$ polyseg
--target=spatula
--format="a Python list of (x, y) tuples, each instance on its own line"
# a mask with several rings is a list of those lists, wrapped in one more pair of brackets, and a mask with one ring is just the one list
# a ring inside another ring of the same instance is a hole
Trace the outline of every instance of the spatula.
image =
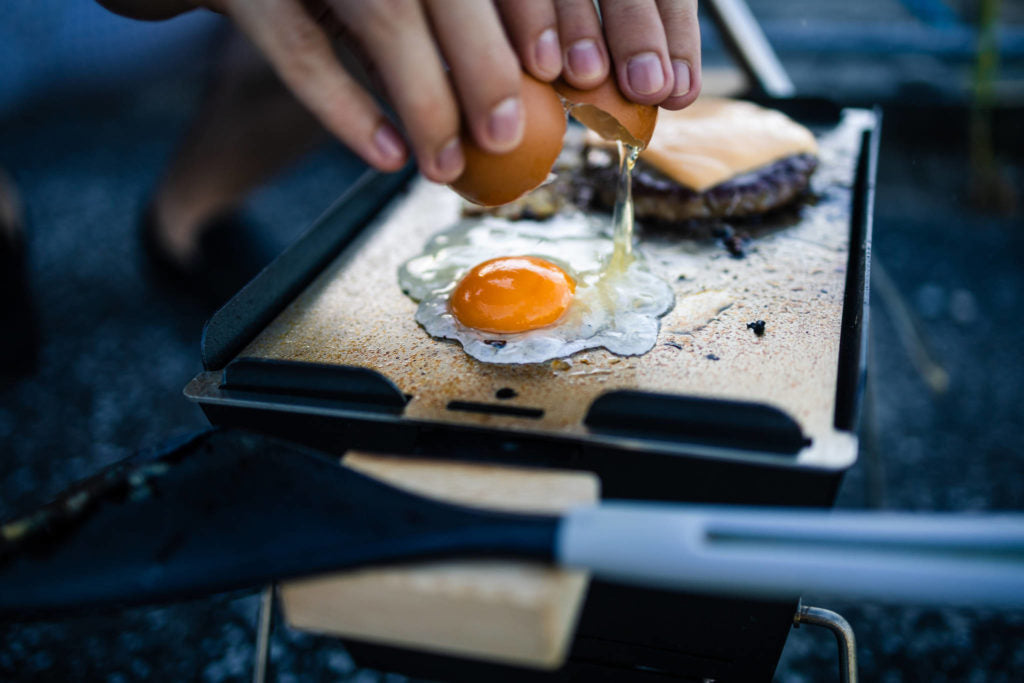
[(341, 466), (334, 457), (248, 433), (213, 430), (185, 440), (161, 452), (134, 456), (69, 489), (50, 505), (0, 526), (0, 617), (17, 618), (112, 605), (157, 602), (263, 585), (270, 581), (342, 569), (443, 557), (518, 557), (589, 569), (598, 578), (653, 587), (734, 595), (794, 598), (804, 592), (885, 601), (1024, 608), (1024, 514), (989, 515), (862, 513), (613, 502), (574, 509), (562, 516), (518, 515), (466, 508), (429, 500), (392, 487)]

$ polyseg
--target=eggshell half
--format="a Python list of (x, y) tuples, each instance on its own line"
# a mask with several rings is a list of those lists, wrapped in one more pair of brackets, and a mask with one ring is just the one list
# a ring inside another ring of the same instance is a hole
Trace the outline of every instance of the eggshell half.
[(590, 90), (580, 90), (559, 79), (554, 84), (555, 89), (569, 104), (569, 113), (580, 122), (607, 140), (624, 142), (640, 148), (646, 147), (654, 131), (658, 110), (657, 106), (637, 104), (625, 98), (619, 89), (614, 77), (610, 76), (602, 84)]

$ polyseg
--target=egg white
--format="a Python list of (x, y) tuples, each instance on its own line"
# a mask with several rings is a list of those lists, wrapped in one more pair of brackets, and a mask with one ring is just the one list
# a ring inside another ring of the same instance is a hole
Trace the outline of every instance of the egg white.
[[(534, 363), (565, 357), (585, 349), (603, 347), (618, 355), (640, 355), (652, 349), (657, 338), (661, 317), (674, 306), (674, 293), (668, 284), (648, 271), (640, 253), (628, 267), (618, 272), (605, 271), (614, 247), (607, 222), (581, 213), (559, 214), (543, 222), (524, 220), (512, 221), (490, 216), (464, 220), (432, 237), (421, 255), (409, 260), (399, 269), (399, 282), (404, 292), (419, 303), (415, 319), (431, 336), (459, 341), (470, 356), (488, 363)], [(481, 331), (462, 325), (449, 310), (449, 298), (458, 281), (475, 265), (497, 256), (538, 256), (561, 266), (576, 282), (575, 297), (563, 316), (553, 324), (528, 332), (503, 334)]]

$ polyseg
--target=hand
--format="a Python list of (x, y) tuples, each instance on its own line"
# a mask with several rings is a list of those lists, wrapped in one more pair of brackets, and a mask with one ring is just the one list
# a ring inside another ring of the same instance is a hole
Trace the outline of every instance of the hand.
[(694, 101), (700, 88), (700, 55), (696, 0), (601, 0), (604, 31), (592, 0), (355, 0), (198, 0), (201, 4), (230, 16), (270, 61), (285, 83), (331, 132), (371, 165), (385, 171), (397, 170), (406, 162), (407, 144), (364, 87), (342, 67), (332, 45), (332, 26), (355, 38), (381, 80), (385, 94), (402, 123), (423, 175), (437, 182), (451, 182), (460, 175), (464, 163), (459, 137), (460, 125), (466, 125), (481, 148), (498, 154), (516, 147), (522, 136), (521, 104), (518, 96), (520, 67), (546, 82), (563, 75), (575, 87), (586, 89), (603, 82), (612, 66), (625, 96), (637, 102), (679, 109)]

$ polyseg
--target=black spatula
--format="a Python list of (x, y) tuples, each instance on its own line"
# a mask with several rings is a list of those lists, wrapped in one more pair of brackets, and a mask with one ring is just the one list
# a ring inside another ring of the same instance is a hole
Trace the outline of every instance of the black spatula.
[(270, 581), (338, 569), (438, 557), (522, 557), (588, 568), (603, 578), (652, 586), (741, 594), (794, 597), (806, 590), (877, 599), (1024, 607), (1024, 516), (979, 517), (891, 515), (610, 503), (576, 509), (561, 517), (503, 514), (448, 505), (403, 492), (341, 466), (333, 457), (242, 432), (210, 431), (161, 452), (133, 457), (72, 488), (49, 506), (0, 526), (0, 617), (13, 618), (108, 605), (155, 602), (266, 584)]

